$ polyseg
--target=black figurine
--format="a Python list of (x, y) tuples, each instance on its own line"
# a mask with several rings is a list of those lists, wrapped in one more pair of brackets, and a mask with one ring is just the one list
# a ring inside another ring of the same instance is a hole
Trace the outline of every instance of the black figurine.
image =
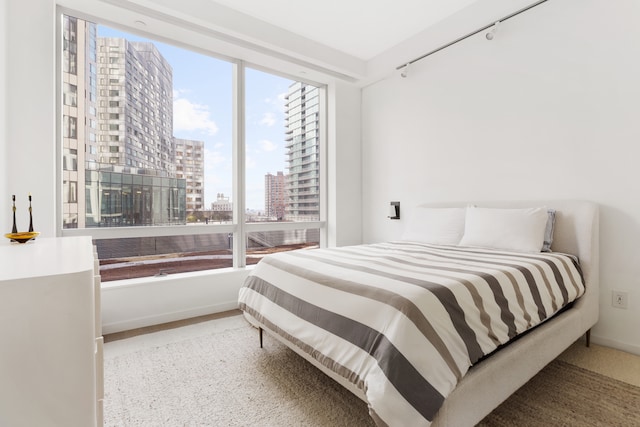
[(31, 199), (32, 200), (31, 194), (30, 192), (28, 196), (29, 202), (29, 215), (30, 219), (29, 222), (29, 227), (28, 231), (31, 232), (35, 231), (34, 230), (33, 226), (32, 213)]
[(16, 216), (15, 196), (15, 195), (12, 196), (13, 202), (13, 222), (12, 233), (17, 233)]
[[(16, 195), (12, 195), (13, 205), (13, 220), (12, 233), (17, 233), (16, 215), (15, 196)], [(11, 239), (12, 242), (16, 240), (12, 239)]]

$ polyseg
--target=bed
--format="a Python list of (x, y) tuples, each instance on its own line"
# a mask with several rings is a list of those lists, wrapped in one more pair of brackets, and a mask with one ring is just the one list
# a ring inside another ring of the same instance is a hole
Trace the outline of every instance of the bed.
[[(366, 402), (377, 425), (473, 426), (581, 336), (587, 335), (598, 318), (598, 206), (591, 202), (557, 200), (434, 204), (421, 206), (428, 215), (416, 223), (422, 225), (394, 241), (339, 248), (296, 251), (266, 256), (249, 275), (239, 294), (239, 306), (249, 321), (263, 331), (267, 331)], [(495, 226), (528, 228), (524, 236), (508, 234), (494, 241)], [(551, 244), (545, 251), (531, 250)], [(429, 224), (437, 224), (438, 230), (429, 229)], [(420, 232), (430, 237), (420, 240)]]

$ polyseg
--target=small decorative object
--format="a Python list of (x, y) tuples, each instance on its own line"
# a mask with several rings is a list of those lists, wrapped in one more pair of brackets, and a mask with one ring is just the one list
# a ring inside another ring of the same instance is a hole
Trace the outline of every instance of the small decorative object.
[(13, 205), (13, 220), (12, 233), (17, 233), (16, 216), (15, 196), (16, 195), (12, 195)]
[(37, 232), (17, 232), (15, 233), (11, 233), (5, 234), (5, 237), (10, 239), (11, 241), (21, 243), (25, 243), (30, 240), (34, 239), (36, 237), (41, 233)]
[[(15, 196), (16, 195), (12, 195), (13, 207), (12, 206), (13, 214), (13, 220), (12, 233), (17, 233), (16, 215)], [(12, 239), (11, 241), (16, 241)]]
[(28, 196), (29, 202), (29, 219), (30, 217), (29, 223), (29, 227), (28, 231), (31, 232), (35, 231), (34, 230), (33, 226), (32, 213), (32, 205), (31, 207), (32, 197), (30, 192)]
[(4, 235), (7, 238), (11, 240), (11, 242), (24, 243), (28, 242), (30, 240), (34, 239), (41, 233), (33, 231), (32, 210), (31, 204), (32, 198), (29, 192), (29, 214), (30, 218), (29, 231), (25, 232), (18, 232), (17, 228), (16, 217), (15, 195), (12, 195), (13, 207), (12, 205), (13, 215), (13, 221), (12, 232)]

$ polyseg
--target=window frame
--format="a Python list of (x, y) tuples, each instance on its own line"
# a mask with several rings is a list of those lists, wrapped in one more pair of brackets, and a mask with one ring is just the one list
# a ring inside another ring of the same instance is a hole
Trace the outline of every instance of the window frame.
[[(57, 10), (56, 53), (56, 121), (57, 130), (56, 147), (56, 214), (56, 231), (58, 236), (89, 236), (93, 239), (112, 239), (136, 237), (152, 237), (228, 233), (233, 233), (233, 269), (246, 268), (247, 242), (248, 233), (266, 231), (320, 229), (320, 247), (327, 247), (328, 229), (327, 225), (328, 205), (327, 184), (328, 180), (327, 149), (327, 118), (328, 92), (326, 84), (294, 76), (236, 58), (232, 58), (176, 40), (152, 34), (146, 34), (126, 25), (104, 20), (84, 13), (58, 6)], [(64, 87), (62, 51), (63, 25), (63, 14), (114, 28), (214, 58), (226, 61), (232, 64), (232, 120), (233, 124), (232, 149), (232, 176), (233, 214), (231, 224), (208, 224), (191, 227), (184, 225), (160, 226), (80, 228), (63, 228), (63, 172), (62, 168), (63, 144)], [(249, 223), (245, 222), (246, 200), (246, 156), (245, 119), (246, 110), (245, 87), (246, 68), (261, 71), (316, 86), (319, 93), (319, 118), (320, 126), (319, 151), (320, 159), (319, 170), (320, 174), (319, 221), (283, 222), (263, 222)], [(203, 272), (177, 273), (182, 275), (199, 274)], [(207, 270), (212, 272), (228, 270), (228, 268)], [(153, 277), (146, 277), (150, 281), (157, 279)]]

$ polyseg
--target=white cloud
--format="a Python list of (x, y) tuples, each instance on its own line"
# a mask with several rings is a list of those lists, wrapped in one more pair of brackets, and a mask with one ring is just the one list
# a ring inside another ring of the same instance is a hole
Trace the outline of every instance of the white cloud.
[(173, 106), (174, 122), (173, 124), (174, 132), (187, 131), (200, 131), (205, 132), (210, 135), (215, 135), (219, 129), (216, 123), (210, 117), (209, 106), (193, 103), (186, 98), (174, 98)]
[(275, 116), (273, 113), (268, 112), (266, 113), (265, 113), (261, 121), (260, 120), (260, 124), (265, 125), (271, 127), (275, 124), (276, 121)]
[(258, 143), (260, 147), (263, 151), (273, 151), (277, 149), (277, 145), (271, 141), (267, 140), (259, 140)]
[(222, 164), (228, 161), (224, 155), (218, 151), (205, 149), (205, 164), (207, 168)]

